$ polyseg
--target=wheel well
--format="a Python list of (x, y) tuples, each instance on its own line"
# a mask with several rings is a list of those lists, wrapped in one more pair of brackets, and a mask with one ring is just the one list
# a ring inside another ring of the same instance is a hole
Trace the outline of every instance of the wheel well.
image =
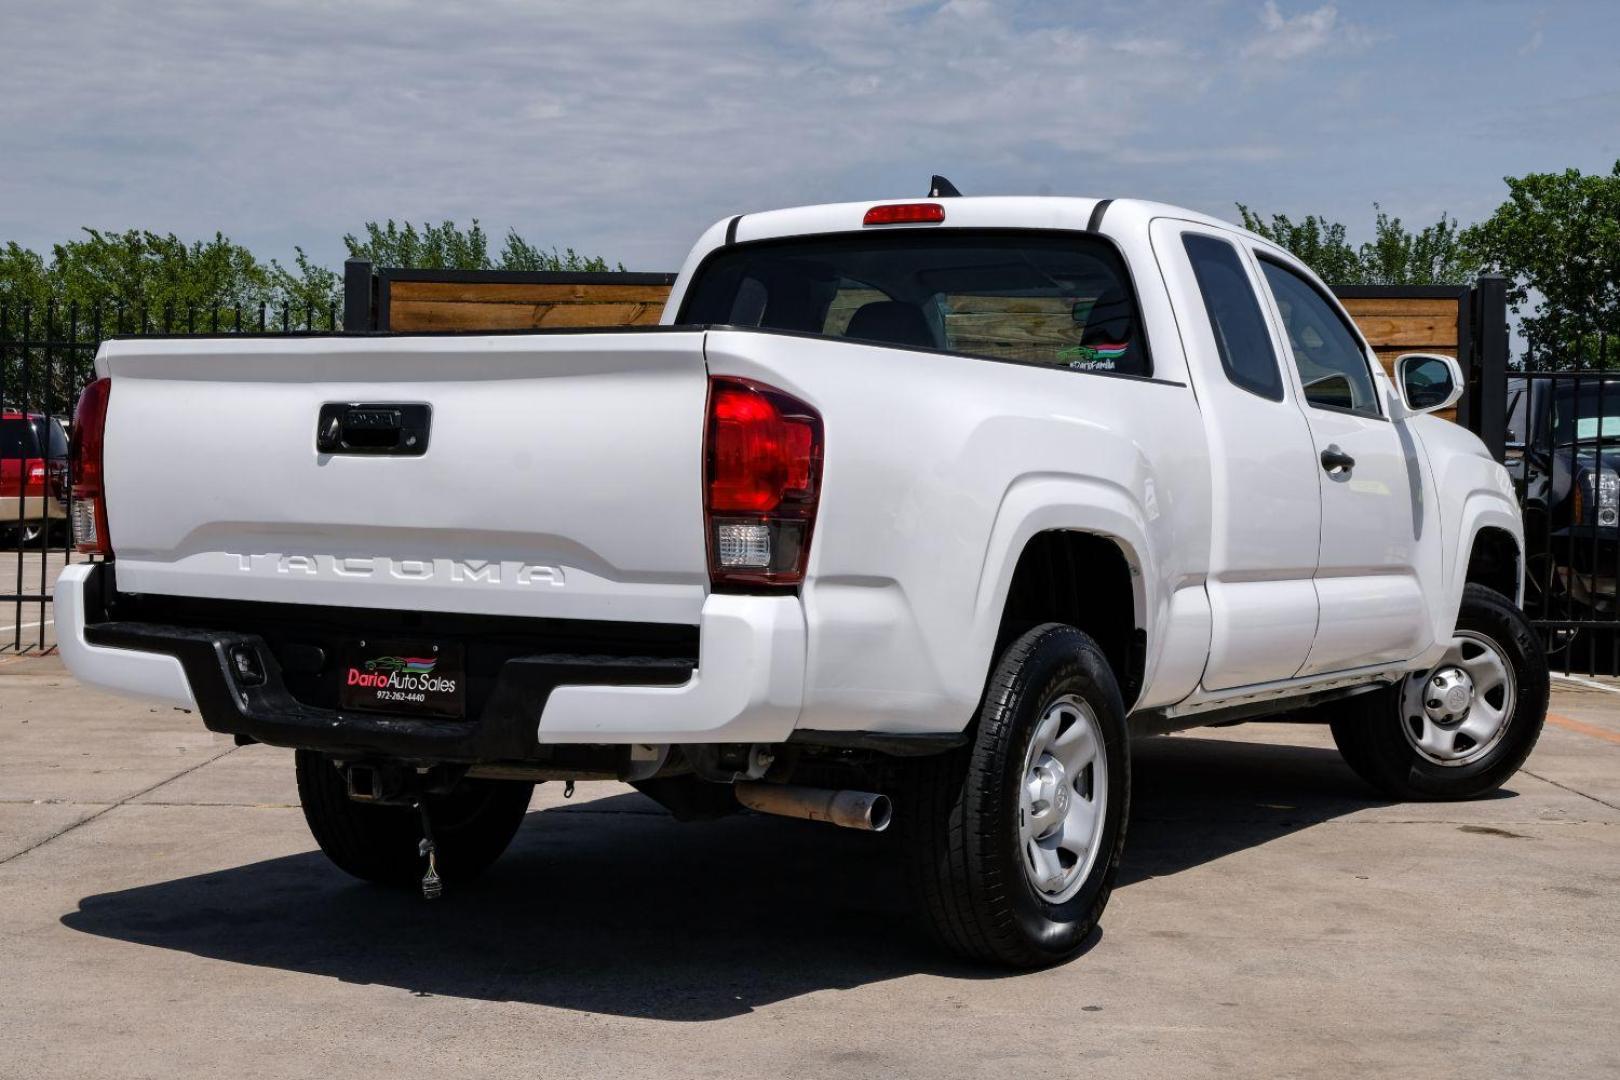
[(1019, 558), (1004, 609), (996, 649), (998, 655), (1005, 644), (1033, 626), (1050, 621), (1073, 625), (1095, 640), (1108, 659), (1128, 708), (1141, 689), (1147, 635), (1136, 624), (1133, 577), (1130, 566), (1119, 544), (1104, 536), (1070, 531), (1047, 531), (1030, 538)]
[(1520, 577), (1519, 551), (1513, 536), (1502, 528), (1484, 528), (1476, 536), (1469, 559), (1465, 580), (1470, 583), (1478, 583), (1498, 592), (1511, 600), (1517, 600)]

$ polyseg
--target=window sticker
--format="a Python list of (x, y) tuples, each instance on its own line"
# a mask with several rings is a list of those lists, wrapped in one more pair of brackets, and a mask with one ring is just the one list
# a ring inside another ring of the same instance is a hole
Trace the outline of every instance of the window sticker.
[(1128, 343), (1099, 343), (1094, 345), (1078, 345), (1059, 350), (1056, 356), (1061, 360), (1068, 361), (1067, 367), (1077, 370), (1098, 370), (1113, 371), (1129, 349)]

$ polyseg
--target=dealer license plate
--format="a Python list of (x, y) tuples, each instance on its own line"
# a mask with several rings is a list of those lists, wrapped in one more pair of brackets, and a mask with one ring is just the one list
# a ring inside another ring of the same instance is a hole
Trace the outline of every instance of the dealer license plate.
[(365, 639), (349, 647), (341, 672), (340, 707), (347, 708), (407, 715), (460, 718), (465, 714), (465, 675), (461, 645), (418, 641)]

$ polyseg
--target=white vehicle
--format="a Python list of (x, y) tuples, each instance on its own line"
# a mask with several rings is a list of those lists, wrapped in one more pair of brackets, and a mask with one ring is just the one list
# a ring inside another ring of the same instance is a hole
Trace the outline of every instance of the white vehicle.
[(1429, 414), (1456, 401), (1463, 377), (1450, 357), (1402, 357), (1395, 386), (1327, 289), (1291, 255), (1234, 226), (1166, 205), (1073, 198), (946, 198), (808, 207), (734, 217), (706, 231), (684, 265), (661, 326), (637, 331), (114, 340), (104, 345), (74, 428), (78, 543), (106, 560), (67, 568), (55, 594), (62, 655), (82, 681), (196, 710), (210, 730), (296, 749), (300, 794), (315, 839), (339, 867), (370, 881), (438, 886), (487, 866), (514, 836), (536, 781), (620, 777), (688, 819), (747, 807), (903, 834), (922, 913), (946, 945), (969, 957), (1027, 968), (1072, 956), (1104, 909), (1119, 867), (1130, 793), (1130, 736), (1311, 708), (1361, 775), (1395, 798), (1467, 798), (1493, 791), (1525, 761), (1544, 719), (1548, 674), (1536, 635), (1518, 610), (1523, 532), (1508, 476), (1470, 432)]

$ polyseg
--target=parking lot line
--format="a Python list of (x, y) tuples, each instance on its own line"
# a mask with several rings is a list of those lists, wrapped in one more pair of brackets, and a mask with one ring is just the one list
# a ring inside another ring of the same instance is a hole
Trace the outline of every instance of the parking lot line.
[(1620, 733), (1560, 715), (1549, 713), (1546, 717), (1547, 722), (1561, 728), (1615, 743), (1620, 745)]
[(1620, 694), (1620, 688), (1593, 680), (1565, 674), (1555, 674), (1550, 677), (1557, 680), (1568, 682), (1588, 688), (1613, 693)]

